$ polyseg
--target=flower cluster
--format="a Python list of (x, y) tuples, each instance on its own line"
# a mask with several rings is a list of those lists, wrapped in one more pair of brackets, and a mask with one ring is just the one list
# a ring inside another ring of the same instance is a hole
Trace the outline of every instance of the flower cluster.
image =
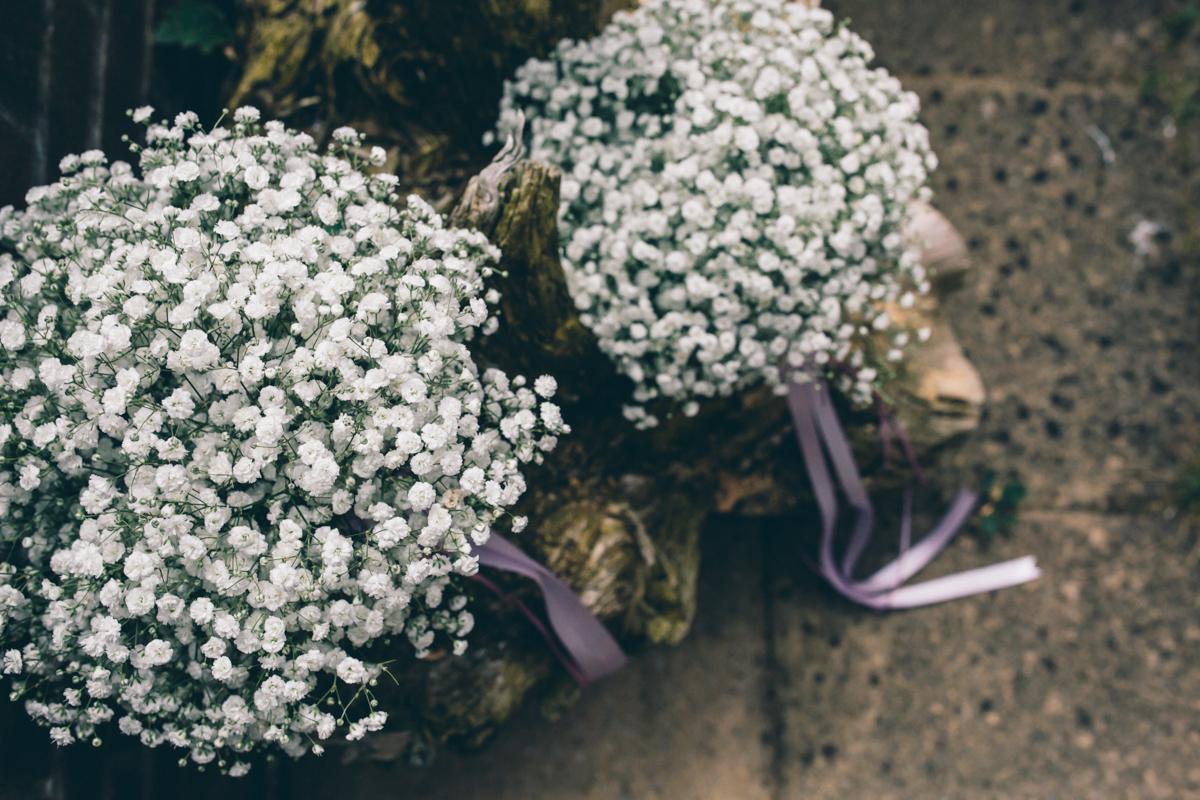
[(560, 222), (567, 279), (583, 320), (638, 388), (626, 415), (645, 428), (658, 422), (642, 405), (660, 395), (684, 401), (684, 413), (695, 414), (698, 398), (727, 393), (764, 378), (778, 387), (785, 365), (837, 365), (852, 398), (867, 399), (882, 367), (901, 358), (910, 333), (894, 330), (884, 305), (895, 300), (907, 305), (929, 286), (923, 269), (903, 233), (909, 200), (928, 197), (927, 174), (936, 164), (925, 129), (916, 121), (919, 100), (882, 69), (869, 69), (870, 45), (833, 20), (829, 12), (782, 0), (651, 0), (632, 13), (620, 12), (598, 37), (588, 42), (563, 41), (547, 61), (529, 60), (505, 87), (498, 130), (512, 132), (522, 111), (532, 119), (532, 156), (559, 165), (564, 173)]
[(474, 549), (525, 489), (520, 463), (539, 460), (568, 429), (553, 402), (555, 380), (542, 376), (530, 387), (493, 369), (479, 374), (465, 345), (477, 327), (494, 329), (482, 283), (498, 253), (480, 233), (451, 229), (418, 197), (397, 211), (394, 175), (364, 174), (357, 133), (341, 128), (329, 153), (320, 155), (312, 140), (243, 108), (230, 127), (203, 131), (191, 113), (148, 127), (138, 174), (94, 151), (63, 159), (61, 181), (29, 191), (26, 211), (0, 210), (0, 469), (0, 650), (14, 693), (59, 744), (96, 737), (96, 726), (115, 717), (122, 732), (189, 750), (192, 760), (244, 773), (246, 764), (225, 760), (270, 742), (298, 755), (346, 723), (351, 740), (385, 723), (368, 689), (382, 670), (361, 648), (403, 634), (424, 657), (441, 631), (447, 648), (461, 654), (474, 621), (452, 577), (476, 572)]

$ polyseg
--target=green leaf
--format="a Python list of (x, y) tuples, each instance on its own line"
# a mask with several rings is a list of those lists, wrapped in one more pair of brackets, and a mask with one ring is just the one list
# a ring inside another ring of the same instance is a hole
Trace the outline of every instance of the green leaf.
[(1001, 503), (1008, 505), (1015, 506), (1021, 502), (1026, 497), (1027, 491), (1026, 487), (1022, 483), (1013, 482), (1005, 485), (1001, 499)]
[(204, 0), (180, 0), (165, 12), (163, 22), (155, 32), (154, 41), (159, 44), (173, 44), (188, 48), (195, 48), (206, 54), (214, 49), (231, 41), (235, 32), (223, 11), (211, 2)]

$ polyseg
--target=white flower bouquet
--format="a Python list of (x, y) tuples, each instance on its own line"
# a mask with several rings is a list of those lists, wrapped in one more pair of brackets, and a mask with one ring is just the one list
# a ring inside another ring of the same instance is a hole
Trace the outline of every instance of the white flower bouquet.
[[(670, 401), (681, 401), (684, 416), (696, 416), (700, 398), (723, 396), (765, 382), (786, 398), (822, 522), (819, 572), (843, 596), (877, 609), (914, 607), (1034, 580), (1040, 574), (1030, 557), (910, 586), (902, 586), (952, 538), (975, 504), (976, 494), (963, 488), (942, 522), (911, 551), (902, 532), (901, 557), (864, 581), (854, 577), (855, 566), (869, 538), (875, 514), (822, 378), (831, 377), (854, 404), (869, 403), (914, 334), (925, 341), (931, 329), (894, 330), (890, 309), (908, 309), (931, 287), (916, 244), (907, 235), (914, 201), (928, 201), (927, 172), (937, 166), (925, 130), (917, 120), (918, 100), (883, 69), (870, 69), (871, 47), (825, 11), (787, 0), (651, 0), (632, 12), (620, 12), (599, 36), (588, 42), (562, 42), (549, 61), (529, 60), (505, 88), (498, 130), (521, 129), (525, 115), (532, 117), (532, 155), (558, 165), (564, 173), (559, 217), (564, 271), (581, 320), (636, 388), (624, 416), (643, 429), (660, 424), (647, 403), (673, 414)], [(837, 515), (835, 477), (858, 517), (841, 562), (833, 557)], [(881, 433), (889, 429), (886, 405), (881, 403)], [(902, 530), (912, 524), (906, 509)]]
[(937, 165), (924, 128), (917, 122), (918, 100), (882, 69), (871, 69), (871, 47), (824, 11), (781, 0), (651, 0), (634, 12), (618, 12), (606, 30), (590, 41), (563, 41), (547, 61), (531, 59), (505, 87), (498, 130), (513, 131), (520, 112), (532, 119), (532, 155), (564, 170), (560, 223), (566, 276), (582, 320), (637, 388), (625, 415), (643, 428), (659, 423), (645, 405), (659, 396), (683, 402), (683, 413), (695, 415), (700, 398), (723, 395), (764, 380), (782, 390), (783, 372), (804, 365), (837, 369), (838, 384), (853, 400), (864, 404), (913, 336), (926, 337), (929, 331), (896, 330), (885, 305), (907, 307), (930, 286), (916, 249), (903, 233), (913, 200), (928, 198), (927, 173)]
[(96, 151), (63, 160), (61, 181), (31, 190), (26, 211), (0, 210), (0, 544), (0, 639), (13, 694), (60, 744), (96, 738), (96, 727), (116, 716), (120, 730), (152, 746), (167, 743), (237, 775), (249, 768), (239, 756), (261, 746), (316, 752), (339, 725), (351, 740), (385, 723), (369, 689), (385, 669), (362, 654), (373, 643), (406, 635), (419, 658), (436, 646), (461, 654), (474, 621), (454, 576), (472, 576), (479, 564), (472, 552), (525, 489), (520, 464), (539, 460), (567, 430), (554, 403), (555, 380), (542, 376), (530, 387), (493, 369), (480, 374), (464, 344), (477, 328), (493, 330), (482, 282), (498, 253), (481, 234), (446, 228), (429, 206), (414, 197), (398, 212), (394, 175), (365, 174), (357, 133), (340, 128), (330, 153), (319, 155), (312, 141), (243, 107), (228, 126), (202, 131), (191, 113), (148, 127), (138, 173)]

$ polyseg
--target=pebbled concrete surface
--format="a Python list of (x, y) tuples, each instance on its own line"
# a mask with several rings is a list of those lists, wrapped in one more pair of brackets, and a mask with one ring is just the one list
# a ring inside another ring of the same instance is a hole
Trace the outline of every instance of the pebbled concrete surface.
[[(977, 433), (935, 467), (933, 484), (918, 495), (919, 515), (927, 526), (955, 489), (987, 467), (1021, 479), (1031, 490), (1014, 533), (989, 542), (964, 536), (930, 567), (930, 576), (1033, 553), (1046, 576), (1030, 586), (886, 617), (849, 605), (818, 582), (794, 554), (816, 540), (806, 520), (715, 520), (706, 532), (698, 617), (693, 633), (681, 647), (642, 653), (627, 671), (585, 691), (579, 703), (554, 723), (525, 708), (481, 754), (439, 753), (431, 768), (328, 757), (264, 770), (237, 784), (184, 772), (127, 748), (105, 757), (75, 748), (58, 758), (65, 787), (40, 780), (52, 767), (48, 749), (0, 747), (0, 797), (114, 797), (405, 798), (409, 800), (772, 800), (854, 798), (1200, 798), (1200, 551), (1196, 521), (1172, 508), (1172, 488), (1180, 467), (1200, 454), (1200, 371), (1193, 226), (1195, 129), (1164, 137), (1163, 108), (1142, 101), (1138, 88), (1149, 71), (1197, 61), (1194, 37), (1168, 56), (1161, 24), (1172, 3), (1005, 0), (984, 4), (937, 0), (839, 0), (826, 4), (875, 45), (879, 60), (922, 96), (924, 117), (942, 164), (935, 177), (936, 203), (969, 242), (975, 266), (949, 310), (957, 335), (989, 387), (986, 417)], [(1149, 254), (1138, 256), (1127, 236), (1142, 219), (1164, 225)], [(26, 732), (15, 722), (1, 726), (18, 738)]]

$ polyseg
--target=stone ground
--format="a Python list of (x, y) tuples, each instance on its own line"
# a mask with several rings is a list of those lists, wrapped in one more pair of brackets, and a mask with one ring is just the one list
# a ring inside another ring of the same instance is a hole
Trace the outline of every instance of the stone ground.
[[(984, 4), (937, 0), (842, 0), (826, 4), (875, 45), (880, 61), (918, 93), (940, 162), (935, 203), (969, 240), (975, 267), (949, 311), (959, 338), (990, 389), (987, 412), (980, 430), (939, 465), (919, 504), (928, 516), (985, 467), (1020, 478), (1031, 489), (1015, 531), (996, 540), (962, 537), (929, 570), (937, 575), (1032, 552), (1046, 573), (1036, 584), (941, 606), (881, 616), (851, 605), (821, 585), (793, 554), (816, 537), (804, 520), (715, 519), (706, 532), (698, 618), (686, 643), (641, 654), (623, 674), (586, 690), (578, 704), (554, 723), (525, 708), (481, 754), (439, 753), (432, 770), (360, 759), (340, 765), (335, 754), (262, 772), (236, 785), (146, 762), (135, 752), (70, 770), (69, 791), (36, 783), (48, 755), (21, 760), (0, 753), (11, 796), (116, 796), (113, 787), (140, 780), (142, 796), (335, 798), (402, 797), (408, 800), (773, 800), (841, 798), (1200, 798), (1200, 551), (1195, 520), (1171, 508), (1173, 484), (1182, 465), (1200, 451), (1196, 295), (1187, 251), (1189, 182), (1179, 143), (1164, 136), (1163, 110), (1139, 100), (1140, 80), (1164, 60), (1158, 3), (1006, 0)], [(1151, 254), (1136, 255), (1127, 235), (1141, 219), (1166, 225)]]

